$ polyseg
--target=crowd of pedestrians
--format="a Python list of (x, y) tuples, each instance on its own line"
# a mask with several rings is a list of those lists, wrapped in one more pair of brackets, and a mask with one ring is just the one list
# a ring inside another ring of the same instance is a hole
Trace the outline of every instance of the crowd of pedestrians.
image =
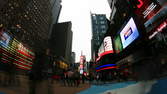
[(64, 86), (77, 86), (78, 87), (80, 83), (80, 73), (76, 70), (74, 71), (68, 71), (64, 72), (61, 76), (61, 81), (62, 81)]

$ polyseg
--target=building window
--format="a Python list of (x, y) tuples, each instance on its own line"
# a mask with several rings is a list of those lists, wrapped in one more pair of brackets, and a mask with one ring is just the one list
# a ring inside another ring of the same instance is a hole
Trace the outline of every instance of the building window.
[(105, 21), (100, 21), (100, 24), (105, 24)]
[(100, 20), (104, 20), (104, 17), (100, 17)]
[(105, 33), (106, 31), (107, 30), (102, 30), (102, 33)]
[(107, 26), (103, 25), (102, 24), (101, 29), (105, 29), (106, 27)]

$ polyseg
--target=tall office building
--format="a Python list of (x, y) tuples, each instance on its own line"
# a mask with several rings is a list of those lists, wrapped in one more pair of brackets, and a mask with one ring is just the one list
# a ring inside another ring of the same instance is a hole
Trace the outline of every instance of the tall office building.
[(0, 9), (4, 7), (4, 6), (7, 2), (7, 0), (0, 0)]
[(3, 27), (10, 31), (10, 32), (15, 38), (23, 43), (27, 46), (35, 51), (44, 51), (40, 49), (46, 49), (47, 47), (47, 43), (49, 31), (51, 23), (51, 14), (52, 14), (51, 10), (51, 6), (48, 0), (26, 0), (28, 1), (22, 0), (7, 0), (6, 3), (3, 4), (3, 6), (0, 11), (0, 16), (1, 14), (0, 20), (0, 24), (4, 26)]
[(58, 23), (59, 16), (62, 8), (61, 1), (62, 0), (50, 0), (51, 7), (52, 13), (52, 20), (49, 34), (49, 37), (51, 37), (52, 29), (54, 24)]
[(71, 55), (71, 62), (74, 63), (76, 62), (76, 58), (75, 60), (76, 56), (75, 52), (72, 52)]
[[(31, 70), (32, 66), (36, 63), (33, 62), (38, 62), (37, 58), (38, 59), (41, 59), (41, 57), (37, 56), (38, 54), (43, 53), (45, 54), (47, 46), (49, 31), (51, 25), (52, 19), (52, 14), (50, 1), (49, 3), (48, 0), (0, 0), (0, 16), (1, 14), (0, 21), (0, 26), (1, 30), (0, 31), (1, 35), (0, 46), (0, 53), (1, 51), (0, 58), (0, 63), (5, 64), (15, 64), (16, 68), (27, 70)], [(10, 68), (8, 67), (3, 67), (8, 69)], [(41, 65), (43, 64), (38, 64)]]
[(54, 55), (59, 57), (63, 57), (67, 62), (68, 63), (70, 62), (71, 58), (72, 42), (72, 38), (73, 34), (71, 30), (72, 23), (70, 22), (64, 22), (62, 23), (54, 24), (50, 40), (49, 41), (51, 52)]
[(93, 60), (95, 60), (96, 55), (97, 57), (97, 52), (100, 45), (103, 39), (106, 32), (107, 32), (108, 26), (107, 19), (105, 14), (91, 14), (92, 29), (92, 33), (91, 48), (91, 52), (92, 50), (91, 55)]
[(50, 0), (52, 12), (52, 23), (54, 24), (58, 22), (58, 20), (62, 6), (61, 4), (61, 0)]

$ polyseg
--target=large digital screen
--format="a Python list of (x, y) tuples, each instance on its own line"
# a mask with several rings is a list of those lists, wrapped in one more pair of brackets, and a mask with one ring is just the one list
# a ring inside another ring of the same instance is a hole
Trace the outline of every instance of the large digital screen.
[(120, 35), (122, 43), (123, 48), (125, 48), (130, 44), (136, 39), (139, 37), (139, 33), (135, 23), (133, 19), (134, 18), (130, 18), (130, 19), (122, 30), (121, 29)]
[(11, 37), (7, 34), (9, 33), (6, 33), (6, 32), (2, 30), (0, 33), (0, 45), (4, 47), (7, 47), (9, 43)]
[(115, 52), (118, 53), (122, 51), (123, 49), (120, 37), (119, 35), (115, 37), (114, 42)]

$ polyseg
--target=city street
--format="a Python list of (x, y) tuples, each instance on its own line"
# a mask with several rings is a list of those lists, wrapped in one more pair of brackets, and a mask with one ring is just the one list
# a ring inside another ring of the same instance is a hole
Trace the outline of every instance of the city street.
[[(124, 81), (119, 82), (115, 81), (111, 82), (106, 82), (104, 83), (100, 81), (97, 83), (96, 81), (92, 81), (91, 84), (87, 81), (83, 84), (81, 83), (78, 87), (74, 86), (64, 86), (62, 82), (58, 81), (53, 81), (55, 82), (51, 84), (51, 82), (49, 85), (49, 81), (42, 81), (42, 82), (37, 84), (36, 87), (36, 92), (35, 94), (167, 94), (167, 87), (166, 85), (167, 81), (167, 77), (164, 77), (158, 80), (141, 81), (135, 82), (137, 81), (128, 81), (122, 82)], [(34, 94), (29, 92), (33, 89), (32, 88), (30, 89), (29, 87), (28, 80), (23, 77), (20, 79), (21, 83), (21, 84), (17, 86), (16, 85), (12, 86), (4, 86), (6, 87), (0, 86), (0, 94)]]
[[(34, 94), (77, 94), (77, 93), (86, 89), (90, 87), (91, 86), (87, 83), (83, 84), (79, 84), (81, 85), (77, 87), (71, 86), (73, 87), (69, 86), (63, 86), (62, 84), (58, 83), (51, 84), (49, 87), (48, 85), (45, 80), (42, 84), (37, 85), (36, 89), (36, 93)], [(0, 94), (32, 94), (30, 93), (29, 92), (30, 89), (28, 87), (22, 86), (9, 86), (5, 87), (0, 87)]]
[(167, 0), (0, 0), (0, 94), (167, 94)]

